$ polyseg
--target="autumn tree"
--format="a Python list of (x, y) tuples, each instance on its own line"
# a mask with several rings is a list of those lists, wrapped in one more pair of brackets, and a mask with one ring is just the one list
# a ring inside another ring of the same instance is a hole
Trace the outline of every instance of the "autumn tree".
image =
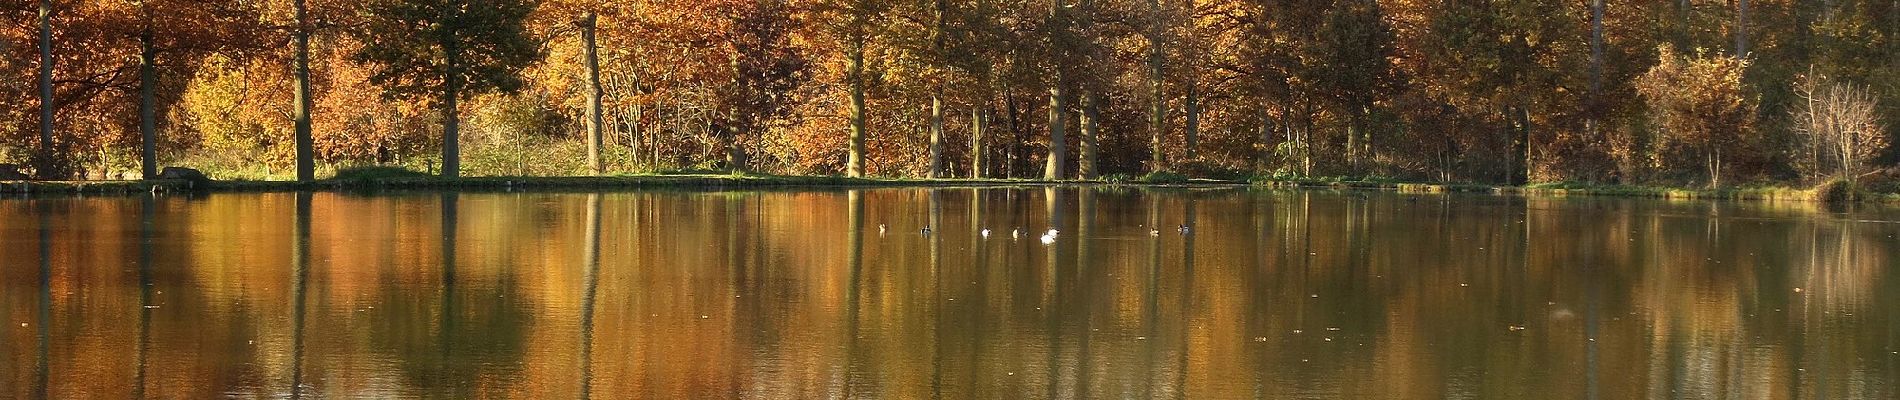
[[(1652, 117), (1663, 131), (1664, 142), (1679, 154), (1701, 158), (1708, 187), (1720, 187), (1726, 163), (1749, 150), (1753, 139), (1756, 105), (1741, 85), (1742, 75), (1749, 62), (1740, 58), (1710, 56), (1706, 54), (1682, 55), (1663, 45), (1659, 50), (1659, 63), (1636, 80), (1636, 87), (1648, 105)], [(1668, 166), (1674, 162), (1663, 162)]]
[(849, 98), (848, 110), (849, 128), (848, 152), (845, 171), (848, 176), (861, 177), (865, 175), (866, 165), (866, 142), (869, 128), (866, 104), (866, 91), (869, 84), (866, 69), (866, 52), (884, 20), (889, 7), (888, 2), (873, 0), (829, 0), (816, 2), (811, 9), (820, 35), (837, 44), (840, 49), (845, 66), (844, 79)]
[(375, 69), (369, 80), (382, 88), (386, 96), (397, 99), (433, 102), (440, 109), (442, 117), (442, 176), (455, 178), (460, 174), (459, 115), (458, 102), (486, 92), (514, 93), (524, 85), (519, 72), (539, 56), (539, 45), (528, 34), (524, 23), (534, 7), (532, 3), (520, 0), (375, 0), (365, 7), (367, 23), (360, 33), (363, 46), (353, 56), (355, 61), (370, 65)]
[(554, 34), (573, 31), (578, 37), (581, 50), (582, 90), (585, 99), (584, 112), (584, 139), (587, 149), (587, 164), (592, 173), (597, 175), (604, 172), (605, 166), (602, 157), (605, 125), (603, 100), (605, 89), (602, 81), (599, 32), (602, 18), (609, 19), (609, 25), (627, 18), (631, 7), (621, 2), (594, 0), (549, 0), (541, 3), (537, 9), (538, 25), (551, 27)]

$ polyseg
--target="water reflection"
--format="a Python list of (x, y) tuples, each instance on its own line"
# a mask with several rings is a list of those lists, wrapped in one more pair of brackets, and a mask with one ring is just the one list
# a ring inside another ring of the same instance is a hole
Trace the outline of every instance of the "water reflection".
[[(1015, 189), (357, 195), (322, 193), (0, 201), (0, 398), (425, 397), (1081, 398), (1794, 397), (1892, 398), (1900, 381), (1900, 284), (1891, 278), (1900, 229), (1892, 210), (1817, 210), (1808, 205), (1228, 189), (1133, 190), (1034, 187)], [(1049, 228), (1062, 232), (1051, 244), (1036, 239)]]

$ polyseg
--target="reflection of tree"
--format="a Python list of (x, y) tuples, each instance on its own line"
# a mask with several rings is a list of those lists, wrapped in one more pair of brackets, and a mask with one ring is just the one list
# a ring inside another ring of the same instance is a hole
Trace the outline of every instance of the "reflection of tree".
[(857, 379), (861, 361), (857, 347), (860, 330), (860, 288), (862, 276), (863, 238), (862, 239), (864, 202), (863, 195), (860, 191), (852, 190), (847, 193), (847, 223), (845, 227), (847, 231), (847, 262), (848, 276), (845, 299), (846, 336), (843, 338), (845, 350), (843, 377), (844, 398), (852, 398), (859, 383)]
[(593, 353), (595, 305), (600, 266), (601, 204), (601, 194), (591, 192), (587, 197), (585, 224), (584, 265), (582, 304), (580, 328), (581, 336), (580, 354), (581, 378), (580, 397), (584, 399), (591, 398), (593, 379)]
[[(1045, 258), (1043, 281), (1048, 288), (1047, 300), (1044, 304), (1042, 316), (1047, 322), (1045, 334), (1048, 340), (1047, 351), (1047, 358), (1045, 362), (1046, 398), (1060, 398), (1059, 388), (1061, 363), (1058, 356), (1062, 353), (1062, 321), (1066, 316), (1062, 311), (1062, 281), (1058, 269), (1060, 265), (1058, 243), (1075, 240), (1066, 238), (1044, 246)], [(1048, 228), (1058, 230), (1063, 228), (1061, 219), (1059, 189), (1052, 187), (1045, 187), (1043, 191)]]
[(302, 396), (306, 317), (312, 216), (312, 192), (300, 192), (295, 194), (296, 209), (293, 224), (292, 256), (293, 280), (293, 329), (291, 398), (296, 399)]
[(528, 305), (514, 303), (519, 297), (514, 291), (514, 281), (506, 271), (499, 282), (478, 282), (457, 280), (458, 193), (443, 193), (441, 197), (441, 291), (438, 298), (429, 299), (412, 287), (396, 284), (382, 286), (383, 293), (376, 309), (367, 311), (369, 320), (378, 325), (371, 330), (371, 341), (394, 356), (413, 387), (433, 391), (432, 396), (454, 398), (480, 397), (476, 390), (496, 390), (490, 384), (511, 382), (508, 377), (519, 376), (525, 331), (534, 322)]
[[(1160, 236), (1156, 234), (1149, 237), (1148, 244), (1148, 269), (1144, 277), (1144, 315), (1143, 319), (1144, 338), (1157, 338), (1161, 321), (1159, 308), (1160, 288), (1159, 279), (1162, 269), (1162, 249)], [(1154, 389), (1155, 362), (1158, 340), (1149, 340), (1142, 344), (1145, 354), (1141, 358), (1144, 365), (1140, 371), (1143, 380), (1142, 391), (1138, 397), (1143, 398), (1155, 398)], [(1147, 226), (1152, 230), (1162, 230), (1160, 211), (1161, 205), (1159, 195), (1153, 192), (1145, 192), (1143, 197), (1148, 198), (1147, 217)]]
[(152, 278), (153, 234), (155, 199), (150, 196), (142, 196), (139, 219), (138, 238), (139, 247), (137, 261), (140, 311), (136, 363), (137, 368), (133, 398), (145, 398), (146, 393), (151, 324), (153, 308), (153, 283)]
[[(38, 305), (38, 314), (35, 322), (37, 349), (36, 347), (35, 377), (36, 381), (33, 387), (33, 399), (48, 399), (50, 368), (50, 327), (52, 320), (52, 298), (51, 281), (52, 273), (51, 230), (53, 209), (43, 207), (34, 211), (39, 214), (38, 231), (38, 247), (39, 273), (37, 281), (39, 290)], [(48, 200), (40, 200), (35, 203), (42, 205), (48, 204)]]

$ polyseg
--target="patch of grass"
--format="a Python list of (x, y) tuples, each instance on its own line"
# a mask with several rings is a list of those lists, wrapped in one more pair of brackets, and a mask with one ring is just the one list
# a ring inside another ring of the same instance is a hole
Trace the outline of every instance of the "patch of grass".
[(375, 165), (373, 166), (362, 166), (343, 168), (338, 170), (332, 179), (340, 181), (367, 181), (391, 179), (419, 179), (434, 178), (436, 176), (396, 166), (387, 166)]
[(1140, 183), (1157, 184), (1183, 184), (1189, 182), (1189, 177), (1179, 173), (1163, 170), (1148, 173), (1139, 178)]

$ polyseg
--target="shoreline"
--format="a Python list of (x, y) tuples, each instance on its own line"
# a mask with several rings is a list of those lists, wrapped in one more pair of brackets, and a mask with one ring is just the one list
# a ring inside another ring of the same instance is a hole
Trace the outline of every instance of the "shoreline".
[[(76, 195), (131, 195), (147, 193), (237, 193), (375, 191), (610, 190), (675, 188), (682, 189), (974, 187), (1077, 185), (1143, 187), (1222, 186), (1356, 190), (1382, 190), (1416, 194), (1461, 193), (1566, 197), (1578, 196), (1786, 202), (1845, 202), (1838, 199), (1826, 199), (1817, 194), (1820, 190), (1785, 187), (1740, 187), (1711, 189), (1560, 183), (1541, 183), (1519, 186), (1460, 183), (1420, 183), (1416, 182), (1306, 179), (1300, 180), (1233, 181), (1201, 179), (1165, 182), (1080, 180), (1054, 181), (1036, 179), (902, 178), (855, 178), (830, 176), (734, 175), (728, 174), (665, 174), (647, 175), (540, 177), (468, 177), (464, 178), (396, 177), (329, 179), (307, 182), (285, 181), (219, 181), (197, 182), (182, 180), (68, 181), (0, 181), (0, 198)], [(1900, 205), (1900, 193), (1869, 193), (1850, 202)]]

